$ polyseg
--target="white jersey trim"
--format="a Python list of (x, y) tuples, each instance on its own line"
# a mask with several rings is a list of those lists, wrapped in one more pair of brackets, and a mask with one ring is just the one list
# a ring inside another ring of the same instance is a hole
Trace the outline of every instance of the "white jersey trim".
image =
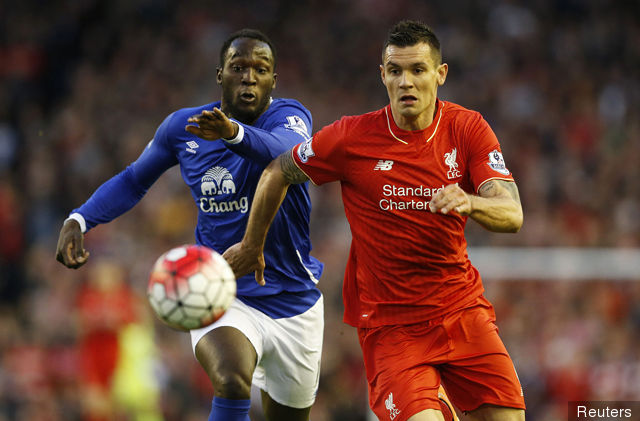
[(238, 125), (239, 129), (237, 134), (234, 138), (230, 139), (223, 138), (224, 141), (229, 144), (236, 144), (240, 143), (243, 139), (244, 135), (244, 130), (243, 125), (232, 119), (230, 120), (234, 122)]
[(70, 220), (74, 220), (78, 222), (80, 226), (82, 234), (83, 233), (85, 233), (87, 229), (86, 228), (86, 222), (84, 218), (81, 214), (76, 212), (77, 213), (73, 213), (63, 222), (65, 223)]
[(296, 249), (296, 253), (303, 267), (308, 274), (311, 280), (316, 284), (318, 284), (319, 280), (316, 278), (315, 277), (311, 271), (305, 266), (300, 253), (299, 250)]

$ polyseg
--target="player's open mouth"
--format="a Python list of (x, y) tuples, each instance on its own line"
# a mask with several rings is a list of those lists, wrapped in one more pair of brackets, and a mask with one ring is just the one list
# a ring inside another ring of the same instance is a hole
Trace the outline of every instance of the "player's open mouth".
[(245, 92), (240, 94), (240, 99), (244, 102), (245, 102), (249, 103), (255, 101), (256, 97), (256, 95), (252, 93), (248, 92)]
[(400, 102), (407, 104), (412, 104), (417, 101), (417, 98), (415, 96), (409, 95), (404, 95), (400, 97)]

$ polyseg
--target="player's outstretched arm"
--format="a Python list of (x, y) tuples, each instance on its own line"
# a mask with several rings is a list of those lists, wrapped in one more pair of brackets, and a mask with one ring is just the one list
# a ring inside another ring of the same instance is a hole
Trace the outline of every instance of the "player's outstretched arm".
[(447, 186), (435, 195), (429, 203), (430, 210), (434, 213), (438, 212), (446, 214), (452, 210), (462, 215), (467, 215), (487, 229), (494, 232), (518, 232), (523, 222), (523, 213), (517, 186), (515, 182), (502, 180), (489, 180), (481, 186), (477, 196), (465, 192), (456, 184)]
[(232, 139), (238, 134), (239, 128), (238, 124), (232, 121), (218, 108), (213, 108), (213, 110), (203, 110), (200, 114), (192, 116), (188, 120), (188, 125), (184, 127), (186, 131), (203, 139), (212, 141), (223, 138), (228, 139)]
[(231, 266), (237, 278), (255, 271), (256, 280), (260, 285), (264, 285), (264, 269), (265, 265), (263, 251), (268, 230), (287, 192), (289, 185), (302, 183), (308, 180), (307, 176), (296, 166), (292, 156), (291, 151), (287, 151), (270, 163), (265, 169), (259, 181), (252, 204), (245, 234), (242, 241), (226, 250), (223, 256)]
[(83, 235), (79, 223), (72, 219), (66, 221), (61, 229), (57, 245), (56, 258), (61, 263), (69, 268), (77, 269), (86, 263), (89, 257), (90, 253), (83, 248)]

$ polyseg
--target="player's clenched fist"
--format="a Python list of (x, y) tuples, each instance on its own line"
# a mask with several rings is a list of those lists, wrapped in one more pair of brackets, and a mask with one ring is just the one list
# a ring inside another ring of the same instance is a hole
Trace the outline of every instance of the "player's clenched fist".
[(472, 205), (471, 196), (462, 190), (457, 183), (447, 186), (434, 195), (429, 204), (430, 211), (433, 213), (439, 212), (445, 214), (453, 210), (461, 215), (466, 216), (470, 214), (472, 210)]
[(56, 252), (56, 259), (67, 267), (76, 269), (85, 264), (89, 257), (90, 253), (83, 248), (83, 235), (80, 227), (77, 221), (69, 219), (65, 222), (60, 232)]

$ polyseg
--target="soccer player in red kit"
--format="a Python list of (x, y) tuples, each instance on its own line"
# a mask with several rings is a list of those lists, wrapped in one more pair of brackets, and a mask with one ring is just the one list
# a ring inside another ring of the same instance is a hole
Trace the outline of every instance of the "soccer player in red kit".
[(524, 396), (513, 364), (499, 336), (492, 305), (484, 298), (481, 276), (468, 259), (464, 228), (469, 217), (493, 232), (518, 232), (524, 218), (515, 181), (506, 166), (496, 135), (479, 113), (437, 98), (437, 88), (445, 82), (449, 66), (442, 62), (439, 40), (425, 24), (404, 20), (392, 28), (383, 50), (381, 76), (391, 103), (384, 108), (364, 115), (345, 117), (319, 131), (313, 138), (277, 158), (264, 172), (256, 192), (244, 240), (224, 253), (238, 275), (255, 270), (257, 280), (264, 283), (262, 249), (269, 226), (289, 185), (310, 180), (316, 184), (341, 181), (343, 203), (353, 238), (343, 286), (344, 322), (357, 327), (367, 375), (371, 408), (381, 420), (405, 421), (442, 420), (437, 390), (442, 382), (453, 404), (473, 420), (524, 420)]

